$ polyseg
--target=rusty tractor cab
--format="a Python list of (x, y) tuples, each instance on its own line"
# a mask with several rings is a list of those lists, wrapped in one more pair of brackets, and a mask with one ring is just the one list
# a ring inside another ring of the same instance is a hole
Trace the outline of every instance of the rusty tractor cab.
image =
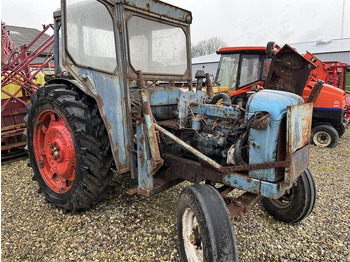
[[(178, 209), (178, 232), (181, 260), (186, 261), (237, 261), (238, 254), (232, 220), (241, 220), (246, 212), (261, 200), (269, 213), (279, 220), (289, 223), (298, 222), (309, 215), (315, 203), (315, 185), (308, 167), (312, 103), (305, 104), (300, 96), (283, 91), (267, 90), (256, 92), (248, 99), (246, 109), (232, 103), (227, 94), (219, 93), (212, 98), (198, 88), (194, 91), (176, 87), (173, 83), (186, 81), (191, 87), (190, 25), (193, 17), (189, 11), (156, 0), (103, 0), (62, 0), (61, 19), (56, 14), (56, 73), (58, 77), (32, 96), (26, 117), (29, 155), (35, 177), (47, 200), (68, 211), (74, 211), (90, 208), (102, 198), (113, 175), (110, 167), (114, 167), (119, 174), (129, 174), (138, 181), (138, 186), (128, 191), (129, 194), (137, 193), (150, 197), (185, 180), (195, 183), (181, 192)], [(229, 193), (236, 189), (244, 190), (236, 199)], [(219, 98), (224, 99), (224, 105), (216, 105)]]
[[(217, 52), (221, 57), (216, 76), (215, 82), (218, 87), (229, 87), (229, 94), (233, 103), (240, 101), (245, 106), (249, 96), (257, 89), (267, 89), (280, 90), (294, 93), (302, 96), (305, 102), (308, 101), (312, 91), (319, 80), (327, 82), (328, 78), (327, 66), (321, 61), (308, 52), (303, 57), (290, 46), (286, 45), (281, 48), (273, 42), (269, 42), (266, 47), (261, 46), (251, 47), (226, 47), (222, 48)], [(311, 142), (320, 147), (333, 147), (337, 146), (339, 137), (345, 133), (346, 126), (349, 121), (349, 105), (345, 92), (329, 84), (324, 83), (314, 104), (313, 112)]]

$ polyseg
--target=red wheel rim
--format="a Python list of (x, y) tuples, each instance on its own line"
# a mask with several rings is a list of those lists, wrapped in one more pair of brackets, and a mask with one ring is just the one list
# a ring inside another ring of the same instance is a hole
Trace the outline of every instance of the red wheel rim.
[(75, 178), (76, 163), (75, 150), (71, 132), (65, 120), (55, 111), (51, 109), (46, 109), (40, 113), (35, 123), (34, 129), (33, 140), (34, 151), (37, 164), (42, 177), (51, 190), (60, 194), (66, 193), (72, 186)]

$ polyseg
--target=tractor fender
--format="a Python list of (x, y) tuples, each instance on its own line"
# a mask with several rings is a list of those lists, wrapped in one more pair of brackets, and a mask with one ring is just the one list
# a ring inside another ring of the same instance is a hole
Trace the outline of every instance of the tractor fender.
[(87, 89), (77, 81), (75, 80), (63, 78), (56, 78), (51, 80), (46, 84), (64, 84), (70, 87), (76, 87), (82, 91), (84, 93), (93, 98), (94, 98), (94, 96), (89, 89)]

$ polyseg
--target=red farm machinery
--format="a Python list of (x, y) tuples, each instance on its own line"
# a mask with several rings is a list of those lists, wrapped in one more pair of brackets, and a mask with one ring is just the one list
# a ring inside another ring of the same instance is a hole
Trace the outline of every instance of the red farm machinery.
[[(270, 89), (274, 88), (278, 90), (289, 91), (287, 87), (290, 81), (290, 76), (299, 73), (306, 72), (301, 76), (306, 82), (305, 86), (301, 86), (297, 93), (307, 102), (313, 89), (319, 81), (323, 82), (322, 88), (317, 99), (314, 104), (311, 141), (316, 145), (322, 147), (335, 147), (338, 143), (339, 137), (343, 135), (349, 122), (350, 110), (350, 103), (345, 91), (345, 70), (346, 66), (337, 64), (329, 66), (308, 52), (303, 56), (295, 56), (296, 59), (289, 61), (288, 58), (293, 57), (298, 52), (287, 44), (281, 48), (273, 42), (269, 42), (267, 47), (260, 46), (252, 47), (223, 47), (217, 52), (221, 57), (216, 77), (216, 84), (220, 87), (228, 87), (230, 97), (233, 102), (240, 100), (245, 104), (251, 92), (257, 89)], [(301, 67), (303, 60), (312, 62), (312, 70), (308, 71)], [(277, 70), (270, 70), (274, 64), (278, 64), (283, 65)], [(299, 77), (297, 81), (302, 81)]]
[[(16, 47), (10, 37), (10, 32), (6, 29), (6, 25), (2, 22), (2, 42), (1, 51), (2, 55), (1, 64), (1, 158), (3, 159), (24, 153), (24, 148), (27, 143), (23, 134), (25, 127), (23, 120), (26, 111), (25, 107), (29, 101), (30, 96), (46, 83), (42, 72), (44, 68), (48, 66), (49, 62), (53, 59), (54, 35), (48, 37), (45, 33), (54, 27), (52, 25), (44, 26), (43, 30), (32, 42), (27, 45), (23, 45)], [(39, 64), (35, 64), (35, 59), (42, 56), (44, 61)]]

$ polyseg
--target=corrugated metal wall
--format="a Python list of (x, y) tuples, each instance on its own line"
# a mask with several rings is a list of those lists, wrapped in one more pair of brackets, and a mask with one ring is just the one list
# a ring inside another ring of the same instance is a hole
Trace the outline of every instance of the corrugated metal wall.
[(334, 53), (322, 53), (318, 54), (314, 53), (313, 55), (314, 55), (322, 61), (337, 61), (342, 62), (348, 64), (350, 64), (350, 52), (338, 52)]

